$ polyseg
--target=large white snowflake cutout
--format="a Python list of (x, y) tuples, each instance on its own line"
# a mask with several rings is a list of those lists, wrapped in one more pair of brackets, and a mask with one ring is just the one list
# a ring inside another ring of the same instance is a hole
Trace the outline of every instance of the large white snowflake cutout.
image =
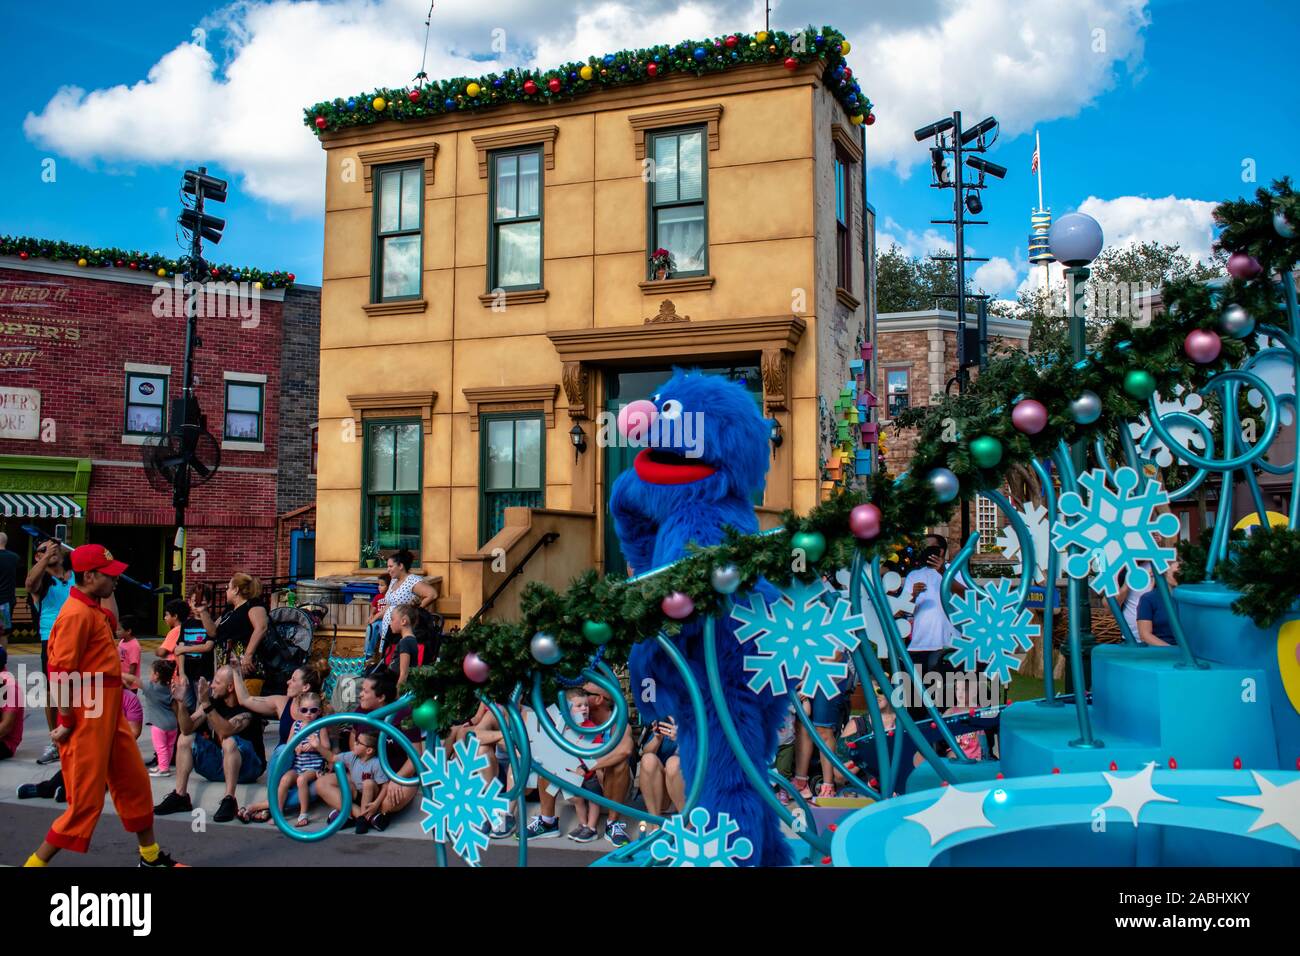
[[(911, 630), (911, 617), (915, 609), (915, 603), (902, 589), (903, 579), (897, 572), (887, 571), (880, 578), (888, 607), (900, 637), (906, 640)], [(874, 645), (877, 658), (886, 658), (888, 653), (884, 627), (870, 600), (864, 596), (863, 606), (866, 638)], [(842, 568), (836, 574), (836, 580), (843, 588), (850, 585), (850, 571)]]
[(652, 844), (651, 853), (655, 860), (672, 867), (738, 867), (738, 861), (748, 859), (753, 853), (753, 842), (744, 837), (737, 836), (741, 827), (725, 812), (718, 813), (716, 826), (710, 828), (711, 814), (706, 808), (696, 806), (688, 817), (678, 814), (667, 819), (662, 828), (664, 835)]
[[(1194, 391), (1178, 385), (1171, 400), (1156, 394), (1157, 416), (1164, 422), (1166, 429), (1179, 444), (1198, 455), (1203, 455), (1206, 450), (1206, 444), (1200, 432), (1183, 418), (1175, 418), (1166, 422), (1166, 418), (1177, 413), (1199, 420), (1209, 429), (1213, 429), (1213, 418), (1201, 395)], [(1153, 430), (1148, 411), (1127, 425), (1142, 457), (1165, 469), (1174, 463), (1174, 453)]]
[(482, 831), (485, 823), (497, 824), (509, 808), (509, 802), (502, 795), (502, 785), (496, 777), (486, 782), (480, 773), (489, 766), (488, 758), (481, 753), (475, 735), (471, 734), (454, 745), (455, 756), (449, 759), (443, 746), (427, 747), (421, 755), (420, 783), (431, 788), (430, 796), (422, 799), (421, 808), (424, 815), (420, 828), (439, 842), (452, 841), (454, 851), (473, 867), (479, 864), (480, 852), (489, 845), (490, 837)]
[[(1047, 508), (1043, 505), (1027, 502), (1015, 509), (1027, 526), (1034, 549), (1035, 575), (1033, 580), (1037, 583), (1045, 582), (1051, 542), (1051, 531)], [(1007, 557), (1014, 559), (1020, 558), (1021, 553), (1019, 537), (1012, 526), (1008, 525), (999, 534), (997, 542)]]
[(1084, 578), (1093, 570), (1092, 589), (1111, 597), (1117, 596), (1121, 586), (1121, 572), (1126, 572), (1129, 586), (1140, 591), (1152, 583), (1146, 562), (1162, 575), (1176, 555), (1175, 548), (1162, 546), (1158, 538), (1176, 535), (1180, 526), (1177, 517), (1167, 511), (1157, 516), (1154, 510), (1168, 504), (1169, 496), (1157, 482), (1150, 482), (1139, 492), (1134, 493), (1140, 481), (1139, 473), (1129, 466), (1115, 471), (1116, 491), (1110, 488), (1104, 470), (1094, 468), (1083, 475), (1078, 481), (1089, 493), (1086, 502), (1079, 493), (1072, 491), (1061, 496), (1059, 510), (1063, 516), (1073, 516), (1078, 519), (1069, 523), (1063, 517), (1053, 528), (1053, 544), (1066, 555), (1063, 568), (1070, 577)]
[[(754, 675), (747, 684), (756, 693), (766, 688), (777, 694), (788, 693), (787, 682), (795, 682), (809, 697), (819, 690), (828, 700), (840, 692), (836, 682), (848, 676), (848, 661), (833, 659), (838, 651), (851, 652), (859, 646), (860, 640), (856, 633), (866, 628), (863, 616), (848, 613), (848, 601), (818, 578), (810, 582), (793, 581), (770, 607), (757, 595), (750, 595), (750, 606), (737, 602), (733, 607), (732, 618), (741, 624), (734, 634), (741, 644), (756, 638), (756, 654), (744, 658), (745, 669)], [(822, 600), (825, 593), (834, 595), (829, 607)]]
[(974, 588), (969, 588), (964, 596), (953, 596), (951, 622), (959, 631), (950, 658), (956, 666), (973, 672), (980, 662), (987, 664), (986, 675), (1003, 683), (1011, 681), (1011, 672), (1019, 669), (1022, 660), (1014, 655), (1017, 650), (1029, 650), (1038, 627), (1033, 621), (1032, 614), (1019, 606), (1016, 588), (1010, 578), (994, 580), (982, 595)]

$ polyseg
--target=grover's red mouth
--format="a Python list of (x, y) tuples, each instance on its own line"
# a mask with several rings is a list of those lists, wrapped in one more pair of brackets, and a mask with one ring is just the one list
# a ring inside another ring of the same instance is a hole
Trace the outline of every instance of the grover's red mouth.
[(663, 485), (670, 485), (690, 483), (713, 475), (717, 470), (709, 465), (687, 459), (675, 453), (663, 450), (646, 448), (637, 454), (634, 460), (634, 469), (639, 478), (647, 483)]

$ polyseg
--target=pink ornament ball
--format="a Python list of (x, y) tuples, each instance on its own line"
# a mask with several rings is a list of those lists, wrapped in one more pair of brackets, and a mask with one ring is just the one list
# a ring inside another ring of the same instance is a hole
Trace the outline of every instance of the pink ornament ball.
[(642, 440), (648, 435), (651, 427), (657, 415), (657, 409), (652, 401), (641, 399), (632, 402), (622, 407), (619, 412), (617, 422), (619, 433), (629, 440)]
[(465, 676), (472, 682), (481, 684), (487, 680), (489, 675), (489, 666), (474, 652), (470, 652), (464, 656), (462, 667)]
[(1260, 263), (1254, 257), (1242, 252), (1232, 253), (1227, 262), (1227, 271), (1235, 278), (1245, 280), (1251, 279), (1259, 275), (1262, 270)]
[(662, 599), (661, 608), (665, 615), (675, 620), (681, 620), (690, 616), (694, 611), (694, 604), (689, 595), (681, 592), (673, 592)]
[(1184, 349), (1189, 358), (1197, 364), (1207, 364), (1213, 362), (1219, 357), (1222, 347), (1222, 341), (1219, 335), (1208, 329), (1197, 329), (1190, 332), (1185, 338)]
[(1012, 422), (1014, 427), (1021, 432), (1028, 435), (1035, 435), (1043, 431), (1048, 422), (1048, 413), (1046, 407), (1039, 401), (1032, 399), (1024, 399), (1017, 403), (1012, 410)]
[(853, 535), (860, 539), (873, 539), (879, 535), (881, 528), (882, 514), (879, 508), (871, 503), (864, 503), (853, 508), (850, 513), (849, 520), (849, 526)]

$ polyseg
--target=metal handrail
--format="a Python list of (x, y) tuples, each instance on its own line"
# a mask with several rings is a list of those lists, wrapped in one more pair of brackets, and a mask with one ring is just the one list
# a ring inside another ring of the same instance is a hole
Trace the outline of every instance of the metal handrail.
[(559, 538), (559, 532), (553, 531), (548, 531), (526, 552), (520, 561), (509, 573), (464, 626), (468, 627), (476, 622), (494, 605), (495, 601), (513, 579), (521, 573), (523, 569), (536, 552)]

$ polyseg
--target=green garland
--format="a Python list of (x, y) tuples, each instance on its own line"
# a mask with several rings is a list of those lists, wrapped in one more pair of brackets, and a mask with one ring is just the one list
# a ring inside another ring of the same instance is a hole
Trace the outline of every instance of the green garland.
[(460, 111), (478, 112), (511, 103), (550, 104), (600, 90), (650, 82), (670, 75), (715, 73), (741, 66), (790, 62), (797, 65), (820, 61), (825, 64), (824, 81), (855, 123), (874, 123), (870, 104), (843, 58), (847, 50), (844, 34), (829, 25), (818, 30), (810, 26), (800, 33), (772, 32), (760, 41), (757, 34), (738, 33), (595, 56), (547, 70), (509, 70), (473, 78), (459, 77), (398, 88), (382, 87), (351, 97), (320, 102), (304, 110), (304, 124), (318, 133), (377, 123), (385, 120), (412, 121)]
[[(1162, 292), (1166, 313), (1143, 329), (1118, 320), (1087, 359), (1076, 363), (1069, 355), (1032, 356), (1013, 354), (995, 359), (963, 395), (945, 397), (925, 413), (910, 470), (896, 479), (884, 472), (868, 476), (864, 490), (842, 490), (801, 518), (787, 511), (777, 532), (758, 535), (730, 534), (722, 544), (698, 549), (653, 577), (634, 582), (585, 572), (562, 594), (534, 581), (524, 591), (519, 622), (479, 621), (446, 637), (437, 663), (412, 670), (408, 685), (420, 702), (437, 699), (435, 723), (439, 729), (473, 714), (479, 694), (501, 702), (540, 667), (530, 654), (530, 638), (540, 630), (554, 636), (564, 656), (556, 666), (541, 668), (548, 700), (560, 678), (575, 679), (596, 649), (582, 634), (586, 622), (607, 623), (611, 635), (602, 650), (606, 662), (624, 661), (632, 645), (662, 630), (673, 634), (680, 625), (663, 614), (659, 602), (673, 591), (688, 594), (699, 612), (710, 613), (723, 601), (710, 582), (713, 569), (732, 564), (740, 573), (742, 592), (761, 577), (782, 586), (795, 577), (794, 548), (802, 548), (808, 561), (797, 573), (804, 578), (846, 566), (856, 555), (887, 558), (901, 542), (947, 520), (956, 504), (938, 501), (927, 477), (934, 468), (949, 468), (960, 481), (960, 500), (971, 500), (982, 489), (999, 487), (1011, 466), (1049, 458), (1062, 442), (1086, 441), (1137, 416), (1148, 404), (1126, 390), (1126, 380), (1133, 372), (1148, 373), (1157, 390), (1169, 395), (1178, 384), (1196, 389), (1258, 349), (1254, 335), (1238, 340), (1223, 334), (1221, 355), (1210, 364), (1195, 365), (1182, 349), (1185, 337), (1195, 329), (1217, 330), (1228, 303), (1241, 304), (1261, 324), (1279, 324), (1284, 314), (1268, 271), (1248, 280), (1233, 279), (1215, 290), (1187, 279), (1166, 283)], [(1289, 222), (1300, 223), (1300, 198), (1284, 178), (1252, 202), (1224, 204), (1216, 212), (1234, 242), (1246, 242), (1255, 258), (1287, 273), (1300, 257), (1300, 243), (1256, 227), (1263, 213), (1281, 210)], [(1293, 602), (1297, 592), (1293, 575), (1289, 586), (1260, 588), (1244, 598), (1246, 613), (1270, 613)], [(1023, 434), (1012, 426), (1011, 407), (1023, 398), (1034, 398), (1049, 409), (1048, 425), (1036, 435)], [(847, 523), (852, 508), (870, 502), (882, 511), (882, 534), (867, 541), (852, 536)], [(1101, 397), (1102, 417), (1089, 424), (1078, 424), (1068, 407), (1085, 389)], [(971, 442), (984, 436), (1001, 445), (1002, 458), (994, 467), (979, 467), (971, 452)], [(486, 682), (475, 684), (462, 673), (463, 658), (474, 651), (490, 668)], [(1267, 557), (1292, 570), (1300, 554), (1288, 550), (1287, 555)], [(1278, 538), (1279, 546), (1297, 548), (1290, 538)], [(1220, 239), (1226, 252), (1242, 251)]]
[[(169, 257), (154, 253), (110, 247), (91, 247), (86, 245), (26, 236), (6, 236), (0, 236), (0, 255), (17, 257), (24, 260), (32, 258), (56, 261), (72, 261), (89, 269), (113, 267), (154, 274), (157, 278), (170, 278), (186, 271), (186, 259)], [(260, 282), (265, 289), (289, 288), (296, 279), (293, 273), (277, 271), (267, 272), (260, 269), (208, 263), (209, 277), (215, 281), (235, 281)]]
[[(1222, 584), (1242, 593), (1231, 607), (1239, 615), (1251, 618), (1259, 628), (1269, 628), (1286, 614), (1295, 611), (1298, 586), (1296, 569), (1300, 567), (1300, 529), (1275, 527), (1266, 532), (1259, 529), (1249, 536), (1236, 529), (1230, 534), (1227, 559), (1216, 565), (1216, 578)], [(1205, 567), (1209, 554), (1205, 543), (1182, 542), (1179, 546), (1180, 568), (1178, 576), (1180, 584), (1199, 583), (1207, 579)]]

